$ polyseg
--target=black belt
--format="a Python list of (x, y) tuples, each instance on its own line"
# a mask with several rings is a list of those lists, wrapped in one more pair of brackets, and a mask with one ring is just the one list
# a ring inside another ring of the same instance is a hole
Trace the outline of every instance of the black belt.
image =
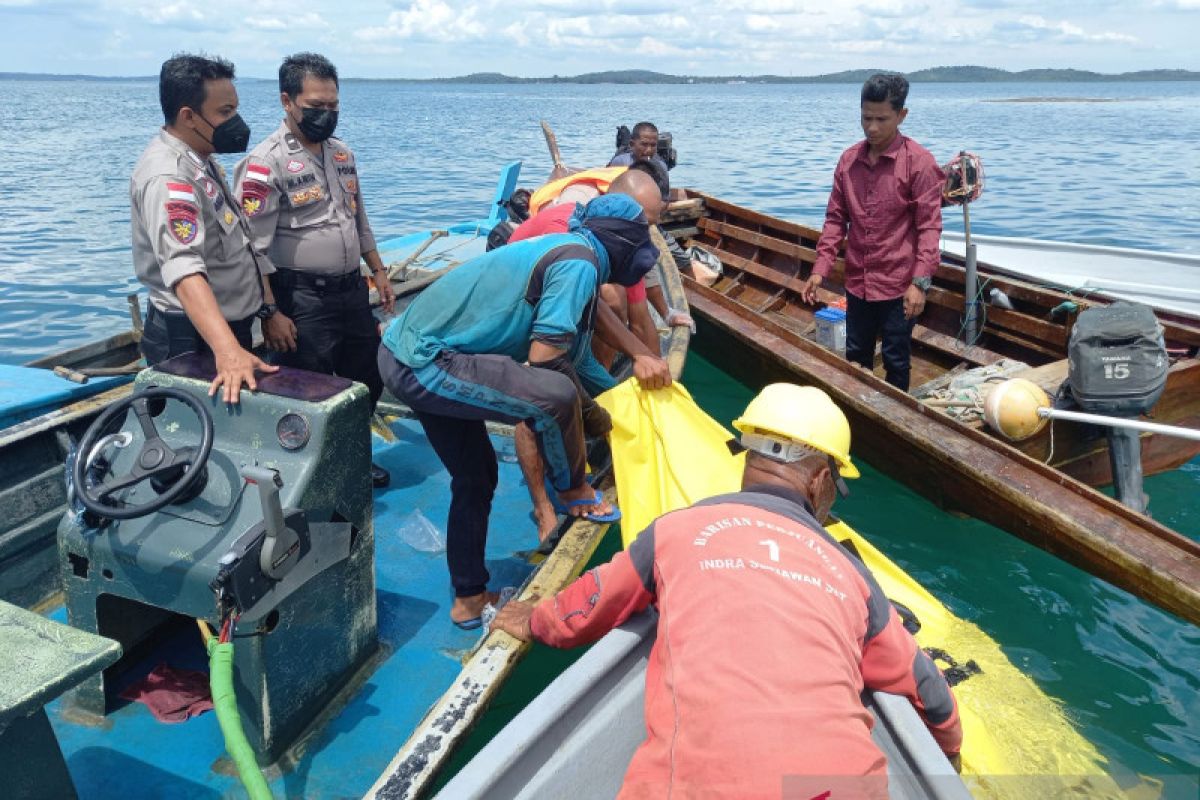
[(320, 292), (341, 292), (356, 288), (362, 284), (363, 276), (358, 269), (339, 275), (321, 275), (298, 270), (278, 268), (271, 279), (282, 281), (283, 286), (304, 288)]

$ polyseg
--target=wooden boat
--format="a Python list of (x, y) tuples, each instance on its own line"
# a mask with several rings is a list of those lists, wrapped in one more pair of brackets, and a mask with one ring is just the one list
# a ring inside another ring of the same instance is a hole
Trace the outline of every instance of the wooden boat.
[[(845, 409), (853, 424), (855, 453), (943, 507), (964, 512), (1009, 531), (1189, 621), (1200, 624), (1200, 545), (1087, 486), (1111, 481), (1105, 442), (1081, 428), (1055, 423), (1039, 436), (1016, 445), (997, 439), (978, 421), (965, 423), (944, 413), (944, 409), (899, 391), (814, 342), (814, 308), (801, 301), (800, 290), (811, 269), (820, 231), (758, 213), (696, 191), (667, 214), (667, 224), (684, 243), (702, 245), (722, 260), (725, 275), (710, 288), (684, 278), (691, 308), (709, 331), (697, 340), (731, 372), (757, 384), (775, 377), (820, 385)], [(1015, 309), (990, 308), (979, 344), (966, 349), (956, 338), (963, 312), (963, 269), (944, 260), (927, 295), (927, 306), (913, 334), (913, 386), (938, 386), (953, 372), (1016, 358), (1031, 368), (1023, 374), (1053, 393), (1066, 375), (1066, 347), (1072, 323), (1080, 309), (1108, 300), (1070, 295), (983, 269), (979, 279), (1007, 294)], [(1171, 361), (1166, 391), (1154, 410), (1154, 421), (1200, 429), (1200, 322), (1162, 315)], [(1195, 457), (1200, 448), (1189, 442), (1152, 437), (1141, 439), (1145, 474), (1174, 468)], [(832, 303), (842, 295), (840, 260), (821, 291), (821, 300)]]
[[(1036, 239), (972, 234), (971, 238), (977, 249), (977, 257), (987, 270), (1078, 294), (1130, 300), (1148, 305), (1168, 314), (1195, 319), (1200, 318), (1200, 256), (1131, 248), (1068, 243)], [(945, 232), (942, 238), (942, 249), (951, 263), (960, 263), (965, 253), (965, 237), (959, 232)]]
[[(440, 527), (449, 505), (449, 482), (417, 423), (399, 403), (385, 396), (370, 458), (392, 470), (393, 486), (376, 492), (353, 542), (370, 542), (375, 554), (373, 601), (355, 625), (378, 625), (378, 646), (371, 642), (342, 688), (322, 701), (320, 712), (265, 772), (275, 796), (340, 797), (362, 794), (377, 782), (380, 797), (414, 797), (423, 791), (461, 735), (473, 723), (524, 651), (509, 640), (456, 629), (446, 620), (450, 601), (443, 554), (420, 551), (401, 540), (401, 529), (425, 519)], [(10, 754), (2, 734), (12, 714), (22, 718), (32, 696), (45, 696), (51, 743), (55, 735), (80, 797), (218, 797), (239, 792), (216, 720), (208, 713), (179, 726), (162, 726), (141, 703), (116, 704), (99, 720), (80, 702), (50, 698), (73, 682), (94, 680), (120, 651), (101, 637), (85, 674), (77, 663), (71, 677), (51, 675), (32, 692), (0, 693), (0, 753)], [(20, 548), (0, 549), (6, 580), (19, 575), (5, 597), (67, 623), (59, 579), (112, 581), (113, 591), (149, 557), (150, 545), (137, 545), (135, 559), (110, 563), (99, 578), (100, 563), (56, 543), (55, 528), (67, 512), (62, 470), (74, 437), (112, 403), (128, 398), (132, 389), (127, 382), (84, 399), (66, 398), (58, 406), (0, 432), (6, 491), (0, 495), (0, 547), (17, 538)], [(488, 555), (494, 583), (542, 594), (558, 590), (580, 572), (609, 526), (564, 519), (551, 553), (537, 552), (526, 490), (512, 455), (511, 428), (492, 426), (493, 442), (501, 456), (499, 489), (494, 500)], [(404, 303), (449, 268), (485, 249), (483, 239), (496, 217), (382, 242), (380, 252), (394, 268), (396, 292)], [(204, 661), (194, 623), (167, 635), (124, 641), (123, 660), (103, 671), (106, 685), (147, 672), (160, 660), (195, 669)], [(305, 403), (270, 388), (243, 399), (242, 413), (218, 420), (218, 440), (235, 449), (211, 459), (238, 484), (236, 463), (253, 463), (258, 448), (274, 446), (267, 430), (221, 431), (221, 426), (238, 425), (258, 401)], [(41, 365), (86, 368), (128, 364), (136, 355), (136, 334), (122, 334), (103, 342), (41, 360)], [(148, 370), (139, 380), (201, 393), (193, 372), (204, 364), (188, 361), (169, 372)], [(689, 333), (675, 327), (664, 344), (675, 375), (682, 370)], [(212, 500), (205, 493), (195, 502), (230, 505), (234, 523), (261, 517), (253, 500)], [(41, 628), (27, 638), (48, 647), (73, 641), (71, 633)], [(677, 275), (667, 262), (666, 291), (674, 306), (687, 304)], [(0, 602), (0, 629), (20, 630), (21, 610)], [(254, 636), (276, 635), (273, 623), (243, 633), (237, 647), (254, 649)], [(190, 572), (220, 554), (201, 548), (187, 556)], [(159, 432), (172, 444), (187, 431), (172, 420)], [(520, 164), (507, 168), (497, 194), (512, 190)], [(14, 514), (37, 488), (38, 503), (23, 519)], [(325, 659), (304, 650), (288, 670)], [(600, 469), (597, 483), (612, 498), (611, 479)], [(329, 629), (313, 628), (313, 639), (329, 642)], [(119, 534), (121, 524), (88, 541), (99, 541)], [(280, 384), (302, 382), (302, 375), (281, 374)], [(20, 653), (22, 665), (48, 654)], [(101, 628), (99, 633), (122, 639), (121, 631)]]

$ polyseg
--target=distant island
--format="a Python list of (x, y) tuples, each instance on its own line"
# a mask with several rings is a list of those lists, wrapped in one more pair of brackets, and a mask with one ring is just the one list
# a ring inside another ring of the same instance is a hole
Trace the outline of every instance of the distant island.
[[(359, 81), (449, 84), (643, 84), (860, 84), (874, 73), (890, 71), (883, 69), (859, 69), (808, 76), (757, 75), (751, 76), (693, 76), (669, 74), (645, 70), (622, 70), (587, 73), (578, 75), (525, 78), (490, 72), (443, 78), (382, 78), (343, 78), (345, 82)], [(910, 81), (925, 83), (991, 83), (1008, 82), (1031, 83), (1066, 82), (1082, 83), (1178, 81), (1200, 81), (1200, 72), (1177, 69), (1158, 69), (1109, 74), (1073, 69), (1033, 69), (1013, 71), (980, 66), (941, 66), (905, 73)], [(60, 75), (40, 73), (0, 72), (0, 79), (17, 80), (85, 80), (130, 81), (156, 80), (157, 76), (112, 77), (85, 75)], [(248, 80), (274, 80), (250, 78)]]

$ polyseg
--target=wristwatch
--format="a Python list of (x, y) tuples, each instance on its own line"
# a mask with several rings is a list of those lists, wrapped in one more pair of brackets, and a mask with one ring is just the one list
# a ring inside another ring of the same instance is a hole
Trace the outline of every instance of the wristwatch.
[(916, 277), (910, 282), (915, 286), (924, 292), (928, 291), (931, 285), (931, 277)]
[(267, 320), (278, 312), (278, 306), (273, 303), (264, 303), (255, 314), (256, 317), (261, 320)]

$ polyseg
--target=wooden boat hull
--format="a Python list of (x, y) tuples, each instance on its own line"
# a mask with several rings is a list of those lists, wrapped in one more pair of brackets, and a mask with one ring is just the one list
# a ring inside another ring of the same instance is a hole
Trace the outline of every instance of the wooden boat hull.
[[(914, 331), (912, 386), (917, 387), (938, 378), (957, 365), (984, 366), (1005, 357), (1039, 365), (1037, 381), (1052, 394), (1066, 376), (1066, 346), (1077, 311), (1054, 316), (1053, 308), (1069, 300), (1082, 307), (1110, 302), (1106, 299), (1088, 301), (1014, 279), (982, 272), (980, 282), (999, 288), (1017, 305), (1017, 311), (989, 307), (980, 346), (965, 349), (956, 339), (963, 312), (963, 270), (952, 263), (943, 263), (927, 296), (927, 307)], [(811, 324), (815, 310), (799, 300), (799, 290), (812, 266), (819, 231), (748, 210), (706, 195), (693, 193), (703, 203), (704, 213), (694, 228), (693, 242), (711, 250), (721, 257), (730, 273), (715, 287), (758, 315), (802, 331)], [(1111, 483), (1105, 440), (1086, 426), (1055, 424), (1053, 446), (1049, 426), (1033, 438), (1016, 446), (1041, 461), (1052, 455), (1052, 463), (1067, 474), (1096, 486)], [(1192, 426), (1200, 415), (1200, 359), (1180, 358), (1171, 367), (1166, 391), (1154, 409), (1152, 420), (1164, 424)], [(1177, 467), (1200, 454), (1200, 442), (1143, 436), (1143, 474), (1150, 475)], [(1194, 351), (1200, 346), (1200, 321), (1180, 321), (1168, 316), (1164, 321), (1169, 346)], [(840, 260), (826, 285), (841, 286), (843, 265)], [(831, 291), (823, 294), (827, 301), (840, 296)]]
[[(696, 241), (718, 252), (727, 267), (726, 277), (712, 289), (685, 278), (690, 307), (706, 326), (697, 341), (705, 354), (753, 385), (775, 380), (797, 380), (824, 388), (849, 415), (854, 435), (854, 451), (877, 468), (945, 508), (963, 511), (1008, 531), (1191, 622), (1200, 624), (1200, 545), (977, 428), (965, 425), (897, 390), (807, 338), (795, 295), (806, 276), (798, 259), (812, 256), (813, 231), (700, 195), (708, 209), (695, 228), (707, 236)], [(1057, 357), (1070, 330), (1054, 331), (1040, 320), (1011, 316), (997, 338), (1028, 354), (1044, 349), (1043, 362)], [(1164, 406), (1180, 420), (1198, 414), (1196, 393), (1175, 392)], [(931, 326), (917, 335), (942, 347), (945, 371), (956, 353), (941, 340), (947, 336)], [(1200, 330), (1176, 327), (1167, 337), (1193, 347), (1200, 342)], [(1006, 283), (1004, 290), (1019, 298), (1038, 296), (1038, 287)], [(1189, 382), (1200, 365), (1188, 357), (1177, 371)], [(744, 227), (738, 239), (731, 241), (732, 219)], [(943, 267), (938, 276), (948, 283), (954, 276), (952, 268)], [(958, 353), (985, 362), (996, 354)], [(1163, 458), (1157, 444), (1149, 445), (1150, 457)], [(717, 225), (705, 224), (709, 214), (720, 218)], [(935, 360), (924, 362), (933, 378)]]

